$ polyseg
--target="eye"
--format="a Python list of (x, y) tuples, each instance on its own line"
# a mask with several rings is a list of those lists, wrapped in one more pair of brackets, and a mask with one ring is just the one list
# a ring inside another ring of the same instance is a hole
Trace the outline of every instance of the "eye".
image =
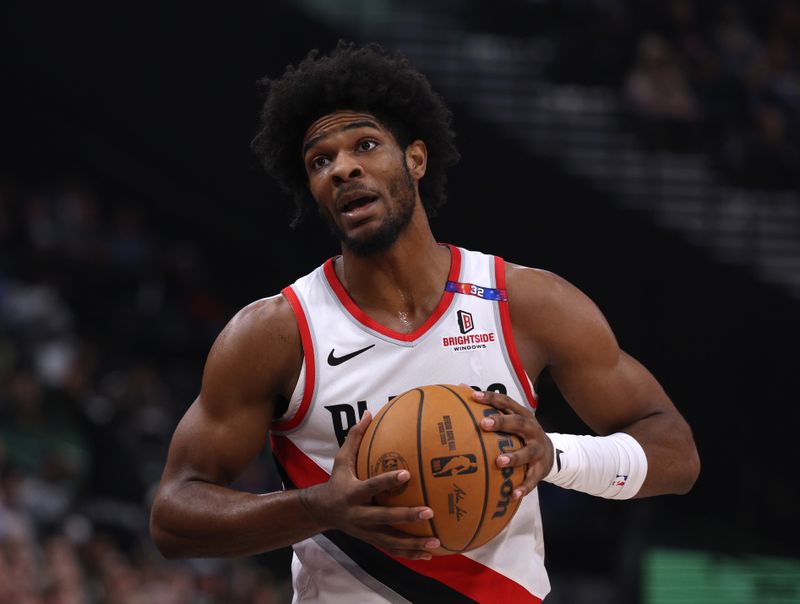
[(358, 146), (358, 151), (370, 151), (377, 147), (378, 143), (371, 139), (366, 139), (359, 141)]
[(312, 170), (317, 170), (327, 166), (330, 161), (328, 157), (322, 156), (316, 156), (311, 160), (310, 165)]

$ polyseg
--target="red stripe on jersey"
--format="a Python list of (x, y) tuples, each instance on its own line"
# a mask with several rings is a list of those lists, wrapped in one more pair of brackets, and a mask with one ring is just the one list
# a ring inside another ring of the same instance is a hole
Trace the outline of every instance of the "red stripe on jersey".
[[(514, 370), (531, 407), (536, 410), (538, 401), (522, 365), (515, 343), (513, 335), (509, 306), (509, 301), (498, 302), (502, 329), (506, 347)], [(495, 256), (495, 271), (496, 287), (502, 290), (506, 290), (505, 262), (501, 257)]]
[(463, 555), (456, 554), (438, 557), (425, 561), (393, 558), (398, 562), (416, 572), (434, 579), (479, 602), (495, 602), (540, 604), (541, 600), (522, 586), (506, 576)]
[[(372, 330), (396, 340), (408, 342), (414, 341), (425, 333), (435, 324), (448, 308), (454, 296), (453, 292), (444, 292), (435, 310), (430, 316), (419, 328), (408, 334), (395, 331), (382, 325), (370, 317), (357, 306), (347, 292), (336, 274), (333, 264), (334, 258), (326, 260), (324, 267), (324, 272), (328, 282), (339, 300), (350, 314), (359, 322)], [(451, 265), (448, 280), (453, 281), (458, 281), (461, 268), (461, 256), (459, 248), (448, 244), (451, 254)]]
[(314, 348), (308, 321), (297, 295), (291, 287), (287, 287), (282, 290), (282, 294), (286, 297), (296, 317), (300, 333), (306, 369), (303, 396), (299, 409), (289, 420), (275, 421), (271, 424), (273, 429), (283, 431), (291, 429), (300, 424), (308, 410), (314, 390), (316, 373)]
[(281, 465), (293, 483), (298, 488), (305, 488), (328, 481), (330, 477), (328, 473), (300, 450), (288, 437), (272, 434), (271, 439), (272, 449)]

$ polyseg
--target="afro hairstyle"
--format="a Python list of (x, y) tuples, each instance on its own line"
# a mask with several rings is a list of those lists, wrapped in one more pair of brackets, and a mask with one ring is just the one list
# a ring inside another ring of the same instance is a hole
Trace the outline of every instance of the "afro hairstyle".
[(427, 174), (420, 181), (420, 195), (427, 214), (432, 217), (445, 201), (446, 169), (458, 162), (460, 156), (454, 142), (455, 134), (452, 128), (452, 114), (440, 96), (433, 91), (427, 78), (411, 66), (401, 54), (391, 54), (375, 43), (360, 48), (351, 42), (341, 41), (329, 55), (321, 55), (318, 50), (312, 50), (297, 66), (289, 65), (283, 75), (276, 79), (265, 78), (259, 81), (265, 93), (259, 128), (251, 144), (252, 149), (267, 171), (287, 193), (293, 196), (296, 208), (291, 224), (296, 227), (316, 204), (307, 187), (307, 176), (301, 154), (302, 139), (309, 126), (320, 117), (339, 110), (351, 110), (369, 113), (377, 118), (394, 136), (402, 149), (418, 138), (424, 142), (428, 150)]

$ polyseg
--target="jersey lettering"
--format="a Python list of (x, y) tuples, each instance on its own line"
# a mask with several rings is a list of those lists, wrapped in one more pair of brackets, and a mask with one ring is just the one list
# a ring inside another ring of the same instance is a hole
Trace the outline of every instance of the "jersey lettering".
[[(507, 395), (507, 389), (505, 385), (501, 383), (493, 383), (486, 388), (485, 391), (490, 392), (496, 392), (500, 394)], [(481, 388), (477, 386), (471, 386), (471, 388), (477, 391), (481, 391)]]
[[(349, 431), (363, 416), (368, 407), (366, 400), (360, 400), (355, 403), (330, 405), (323, 407), (331, 413), (332, 426), (339, 446), (342, 446)], [(505, 385), (498, 383), (493, 383), (485, 390), (496, 392), (503, 394), (507, 392)], [(485, 409), (484, 416), (488, 414), (496, 412), (494, 409)], [(394, 399), (398, 395), (391, 395), (387, 397), (387, 401)], [(476, 386), (470, 386), (477, 391), (482, 390)]]
[(333, 429), (340, 447), (342, 446), (349, 431), (362, 417), (367, 408), (367, 403), (364, 399), (356, 402), (358, 414), (358, 419), (356, 419), (356, 410), (352, 404), (342, 404), (326, 406), (324, 408), (328, 410), (331, 414)]

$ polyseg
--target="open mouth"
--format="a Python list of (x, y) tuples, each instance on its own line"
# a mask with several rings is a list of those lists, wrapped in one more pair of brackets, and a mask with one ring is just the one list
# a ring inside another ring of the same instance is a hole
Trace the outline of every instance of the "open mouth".
[(357, 198), (346, 203), (341, 209), (341, 213), (347, 213), (351, 212), (368, 204), (377, 200), (377, 196), (371, 195), (361, 197)]

